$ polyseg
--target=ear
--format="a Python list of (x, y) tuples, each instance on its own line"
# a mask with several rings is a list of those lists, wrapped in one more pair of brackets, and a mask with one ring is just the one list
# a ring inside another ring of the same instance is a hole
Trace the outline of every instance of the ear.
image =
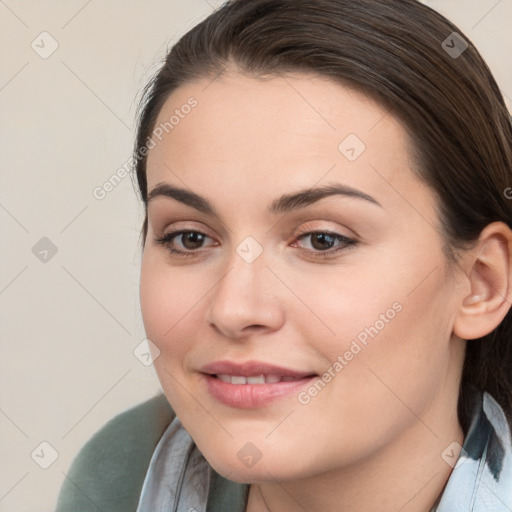
[(469, 270), (467, 276), (470, 286), (470, 292), (464, 296), (454, 323), (453, 331), (456, 336), (468, 340), (482, 337), (493, 331), (502, 321), (512, 305), (512, 231), (504, 222), (494, 222), (485, 227), (480, 235), (476, 246), (467, 254)]

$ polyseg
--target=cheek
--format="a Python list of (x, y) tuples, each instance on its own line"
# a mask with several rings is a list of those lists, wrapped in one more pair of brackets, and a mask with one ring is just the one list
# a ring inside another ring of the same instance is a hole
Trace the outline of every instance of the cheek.
[(386, 323), (373, 323), (373, 335), (368, 336), (368, 345), (362, 352), (362, 361), (370, 371), (372, 379), (377, 387), (388, 387), (396, 393), (407, 403), (413, 405), (418, 411), (429, 402), (448, 372), (450, 361), (450, 338), (453, 312), (447, 299), (451, 293), (451, 285), (440, 269), (433, 273), (416, 288), (408, 283), (420, 282), (422, 276), (412, 276), (394, 289), (396, 293), (388, 294), (390, 301), (396, 299), (401, 309)]
[[(303, 290), (304, 296), (308, 297), (308, 302), (331, 332), (330, 335), (320, 338), (312, 333), (309, 339), (321, 341), (317, 348), (334, 357), (349, 349), (352, 341), (357, 340), (362, 348), (369, 340), (378, 337), (382, 337), (383, 333), (390, 330), (390, 326), (400, 314), (402, 297), (397, 283), (386, 282), (383, 278), (375, 275), (373, 271), (363, 272), (351, 272), (339, 271), (338, 275), (334, 275), (329, 279), (313, 281)], [(373, 267), (379, 266), (373, 263)]]
[(194, 401), (187, 401), (188, 395), (182, 391), (187, 356), (195, 343), (193, 335), (197, 322), (194, 317), (194, 307), (198, 302), (196, 295), (197, 289), (189, 285), (180, 270), (172, 269), (153, 254), (145, 253), (143, 257), (140, 279), (140, 298), (141, 310), (146, 336), (158, 349), (158, 357), (154, 358), (153, 365), (166, 398), (171, 405), (180, 415), (185, 414), (187, 410), (194, 411)]
[(184, 343), (177, 343), (177, 338), (183, 337), (184, 341), (188, 338), (182, 335), (190, 323), (194, 313), (194, 307), (197, 307), (201, 295), (196, 286), (190, 287), (190, 280), (184, 272), (171, 268), (150, 253), (145, 253), (143, 257), (140, 280), (140, 300), (142, 317), (147, 337), (156, 344), (163, 354), (173, 346), (181, 347)]
[(140, 284), (140, 297), (141, 311), (144, 325), (147, 336), (154, 342), (158, 343), (165, 333), (172, 325), (172, 318), (169, 318), (169, 314), (174, 314), (169, 302), (169, 293), (165, 293), (168, 284), (159, 271), (157, 266), (151, 264), (148, 257), (144, 256), (141, 273)]
[(411, 383), (411, 390), (422, 382), (428, 386), (444, 372), (449, 361), (449, 342), (453, 317), (453, 306), (448, 299), (453, 293), (453, 287), (438, 260), (439, 268), (430, 274), (433, 265), (411, 263), (404, 266), (406, 271), (395, 266), (374, 265), (380, 272), (369, 271), (366, 275), (359, 273), (346, 274), (343, 279), (333, 279), (329, 287), (329, 293), (325, 296), (324, 321), (336, 334), (323, 338), (316, 348), (332, 363), (341, 355), (345, 357), (348, 372), (351, 385), (354, 378), (362, 386), (368, 386), (368, 380), (377, 379), (370, 370), (392, 382), (399, 384), (398, 379)]

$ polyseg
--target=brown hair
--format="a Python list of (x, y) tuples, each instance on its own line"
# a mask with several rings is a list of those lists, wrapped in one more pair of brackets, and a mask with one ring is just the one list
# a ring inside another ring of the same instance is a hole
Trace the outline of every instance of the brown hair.
[[(500, 91), (485, 62), (468, 38), (444, 17), (416, 0), (230, 0), (185, 34), (170, 50), (162, 67), (145, 89), (141, 104), (135, 150), (136, 172), (140, 194), (146, 208), (146, 217), (142, 228), (143, 244), (147, 233), (147, 202), (146, 155), (141, 152), (152, 133), (161, 107), (170, 94), (179, 86), (235, 69), (255, 77), (298, 71), (324, 76), (355, 88), (377, 100), (405, 123), (410, 133), (417, 158), (420, 178), (433, 189), (439, 199), (438, 209), (449, 260), (456, 261), (456, 249), (463, 249), (477, 239), (483, 227), (496, 220), (512, 226), (512, 205), (503, 192), (512, 184), (512, 126)], [(481, 339), (468, 341), (459, 401), (459, 418), (463, 426), (468, 396), (468, 383), (490, 393), (500, 404), (512, 424), (512, 315), (510, 311), (497, 329)]]

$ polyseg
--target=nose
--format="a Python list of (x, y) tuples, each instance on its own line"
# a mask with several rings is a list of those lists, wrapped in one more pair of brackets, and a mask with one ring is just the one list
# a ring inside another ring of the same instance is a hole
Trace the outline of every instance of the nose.
[(236, 253), (234, 253), (210, 295), (210, 303), (207, 313), (207, 320), (210, 326), (230, 339), (238, 339), (246, 337), (252, 334), (263, 334), (277, 330), (283, 325), (285, 316), (284, 311), (284, 301), (277, 295), (282, 292), (279, 281), (265, 263), (264, 253), (250, 264)]

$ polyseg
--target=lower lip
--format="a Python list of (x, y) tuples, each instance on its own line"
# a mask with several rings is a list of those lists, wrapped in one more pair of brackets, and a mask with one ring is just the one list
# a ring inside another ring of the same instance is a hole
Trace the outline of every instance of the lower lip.
[(287, 381), (269, 384), (235, 384), (227, 383), (211, 375), (203, 374), (208, 390), (213, 397), (224, 404), (233, 407), (245, 409), (255, 408), (265, 406), (280, 398), (297, 392), (303, 387), (311, 383), (317, 376), (306, 377), (295, 381)]

